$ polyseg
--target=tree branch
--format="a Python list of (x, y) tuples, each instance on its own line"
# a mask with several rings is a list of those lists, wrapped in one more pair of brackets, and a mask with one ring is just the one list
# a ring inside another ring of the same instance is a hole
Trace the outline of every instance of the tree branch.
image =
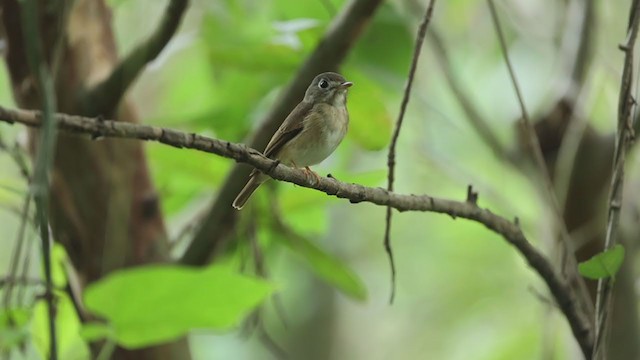
[[(576, 296), (571, 287), (555, 271), (545, 256), (532, 246), (516, 223), (494, 214), (490, 210), (481, 208), (471, 199), (464, 201), (455, 201), (423, 195), (402, 195), (379, 188), (366, 187), (361, 185), (344, 183), (332, 178), (323, 177), (318, 180), (309, 178), (304, 171), (285, 166), (264, 156), (259, 152), (244, 145), (214, 139), (191, 133), (186, 133), (175, 130), (131, 123), (96, 119), (62, 114), (57, 114), (55, 117), (60, 130), (73, 133), (86, 134), (95, 137), (112, 137), (155, 141), (175, 147), (193, 149), (233, 159), (238, 162), (246, 163), (276, 179), (315, 189), (339, 198), (348, 199), (351, 203), (368, 202), (382, 206), (388, 206), (401, 211), (411, 211), (434, 212), (467, 219), (483, 224), (489, 229), (501, 235), (505, 240), (516, 248), (529, 264), (544, 280), (558, 305), (570, 324), (574, 336), (585, 354), (590, 354), (593, 342), (591, 325), (579, 307)], [(40, 111), (14, 110), (0, 107), (0, 120), (9, 123), (18, 123), (31, 127), (40, 127), (42, 123)]]
[[(300, 68), (295, 76), (281, 94), (279, 98), (262, 121), (260, 126), (249, 138), (246, 142), (251, 148), (264, 149), (271, 137), (290, 112), (300, 101), (311, 80), (318, 74), (325, 71), (336, 70), (373, 16), (378, 7), (382, 4), (383, 0), (352, 0), (330, 25), (327, 32), (314, 51)], [(192, 265), (201, 265), (207, 262), (222, 237), (226, 235), (225, 227), (232, 223), (237, 213), (231, 206), (233, 200), (240, 191), (252, 168), (240, 165), (233, 168), (220, 188), (217, 195), (194, 238), (181, 259), (182, 263)]]
[(146, 65), (157, 57), (173, 36), (180, 24), (183, 15), (189, 3), (189, 0), (170, 0), (159, 26), (147, 40), (136, 48), (116, 66), (107, 78), (83, 94), (79, 102), (85, 114), (98, 115), (106, 115), (115, 109), (125, 93)]
[[(610, 249), (618, 243), (617, 234), (620, 217), (624, 180), (624, 170), (626, 154), (633, 138), (632, 113), (635, 103), (631, 93), (633, 81), (633, 57), (635, 44), (638, 33), (638, 28), (640, 20), (639, 1), (634, 0), (631, 5), (627, 34), (627, 38), (620, 48), (625, 54), (618, 108), (618, 123), (613, 162), (613, 173), (608, 201), (608, 217), (604, 250)], [(596, 335), (595, 345), (593, 349), (593, 359), (607, 359), (607, 336), (611, 327), (608, 319), (611, 308), (611, 301), (615, 279), (610, 277), (598, 280), (598, 289), (596, 301), (595, 324)]]

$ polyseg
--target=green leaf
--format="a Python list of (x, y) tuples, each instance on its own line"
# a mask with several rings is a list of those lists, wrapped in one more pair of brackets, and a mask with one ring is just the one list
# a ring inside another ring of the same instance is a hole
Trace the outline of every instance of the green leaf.
[(291, 251), (300, 256), (305, 260), (315, 274), (328, 283), (335, 287), (346, 295), (358, 301), (365, 301), (367, 298), (367, 290), (362, 280), (346, 265), (340, 260), (331, 255), (313, 243), (303, 237), (297, 236), (291, 236), (282, 234), (284, 236), (277, 236), (278, 240), (282, 241)]
[(578, 265), (578, 269), (581, 275), (587, 278), (596, 280), (615, 276), (619, 269), (624, 259), (625, 250), (622, 245), (618, 244), (612, 248), (596, 255), (590, 259)]
[(202, 328), (224, 330), (232, 328), (247, 314), (273, 291), (273, 286), (264, 281), (235, 273), (229, 267), (215, 266), (202, 269), (171, 265), (153, 265), (115, 272), (102, 280), (90, 286), (85, 292), (85, 303), (87, 308), (108, 320), (114, 331), (114, 337), (119, 344), (127, 348), (139, 348), (168, 341), (183, 336), (190, 330)]

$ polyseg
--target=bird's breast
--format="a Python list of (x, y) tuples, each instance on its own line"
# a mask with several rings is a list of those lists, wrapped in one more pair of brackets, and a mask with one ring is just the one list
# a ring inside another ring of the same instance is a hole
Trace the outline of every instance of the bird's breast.
[(346, 107), (342, 106), (336, 106), (324, 104), (316, 104), (305, 118), (303, 130), (296, 138), (292, 139), (290, 146), (287, 150), (285, 156), (299, 167), (315, 165), (321, 162), (333, 153), (343, 139), (347, 131), (349, 119)]

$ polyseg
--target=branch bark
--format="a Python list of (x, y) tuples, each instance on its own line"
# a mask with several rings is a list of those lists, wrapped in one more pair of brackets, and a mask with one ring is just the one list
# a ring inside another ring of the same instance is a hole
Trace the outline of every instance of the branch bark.
[[(635, 103), (632, 95), (634, 50), (640, 21), (639, 0), (634, 0), (631, 5), (629, 22), (627, 30), (627, 38), (624, 44), (620, 45), (620, 49), (625, 52), (624, 65), (622, 74), (618, 108), (618, 123), (613, 162), (613, 173), (608, 201), (608, 216), (604, 249), (609, 249), (615, 246), (618, 242), (617, 238), (618, 226), (620, 219), (624, 180), (624, 170), (626, 154), (633, 138), (632, 113)], [(607, 359), (607, 336), (610, 329), (609, 313), (611, 312), (611, 299), (616, 278), (605, 278), (598, 281), (598, 289), (596, 303), (595, 322), (596, 338), (593, 353), (593, 359)]]
[[(308, 85), (317, 74), (326, 71), (335, 71), (344, 59), (383, 1), (379, 0), (352, 0), (338, 16), (330, 26), (327, 32), (314, 51), (300, 68), (298, 72), (262, 121), (260, 127), (249, 138), (247, 142), (251, 148), (263, 149), (282, 122), (290, 112), (301, 99)], [(213, 253), (235, 219), (236, 211), (231, 207), (231, 203), (242, 187), (251, 170), (248, 166), (237, 165), (233, 168), (218, 191), (217, 198), (213, 201), (203, 222), (183, 256), (180, 262), (190, 265), (203, 265), (211, 258)]]
[[(467, 219), (480, 223), (500, 235), (509, 243), (514, 246), (532, 268), (541, 276), (570, 325), (574, 335), (586, 357), (590, 357), (593, 344), (593, 333), (591, 325), (579, 306), (576, 295), (568, 284), (554, 269), (546, 257), (530, 244), (522, 231), (516, 223), (494, 214), (489, 210), (478, 207), (474, 200), (458, 201), (438, 198), (426, 195), (406, 195), (394, 193), (381, 188), (366, 187), (361, 185), (344, 183), (332, 178), (323, 177), (318, 180), (308, 177), (304, 171), (287, 167), (263, 156), (260, 152), (244, 145), (210, 138), (195, 134), (164, 128), (61, 114), (57, 114), (55, 118), (61, 131), (89, 135), (93, 137), (111, 137), (155, 141), (178, 148), (193, 149), (233, 159), (238, 162), (246, 163), (262, 171), (275, 179), (318, 190), (332, 196), (347, 199), (352, 203), (369, 202), (377, 205), (391, 207), (401, 211), (411, 211), (434, 212)], [(38, 127), (42, 125), (41, 115), (38, 111), (15, 110), (0, 107), (0, 120), (9, 123), (18, 123), (31, 127)]]

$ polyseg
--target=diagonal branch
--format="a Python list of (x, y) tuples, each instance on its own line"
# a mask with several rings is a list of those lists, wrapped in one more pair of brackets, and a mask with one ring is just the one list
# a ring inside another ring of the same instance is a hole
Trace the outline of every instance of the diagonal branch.
[[(218, 140), (195, 134), (169, 129), (123, 122), (111, 121), (61, 114), (55, 116), (60, 130), (71, 133), (86, 134), (92, 136), (122, 138), (156, 141), (178, 148), (187, 148), (214, 154), (251, 165), (275, 179), (296, 184), (303, 187), (316, 189), (329, 195), (348, 200), (352, 203), (367, 202), (382, 206), (387, 206), (402, 211), (434, 212), (467, 219), (480, 223), (500, 235), (509, 243), (514, 246), (532, 268), (543, 278), (559, 307), (569, 322), (574, 335), (585, 355), (590, 353), (593, 341), (591, 325), (582, 312), (572, 288), (554, 269), (547, 258), (530, 244), (516, 222), (512, 222), (503, 217), (494, 214), (489, 210), (478, 207), (473, 195), (466, 201), (457, 201), (433, 197), (426, 195), (406, 195), (394, 193), (381, 188), (366, 187), (361, 185), (344, 183), (332, 178), (323, 177), (316, 180), (309, 177), (301, 170), (287, 167), (275, 161), (265, 157), (259, 152), (244, 145)], [(0, 121), (11, 123), (18, 123), (31, 127), (38, 127), (42, 125), (41, 114), (35, 111), (13, 110), (0, 107)]]
[[(608, 201), (608, 217), (604, 250), (610, 249), (618, 243), (617, 234), (622, 202), (624, 179), (624, 170), (626, 154), (633, 138), (632, 117), (632, 111), (635, 105), (635, 101), (631, 94), (633, 79), (633, 56), (640, 18), (639, 0), (634, 0), (631, 5), (629, 21), (627, 32), (627, 38), (620, 48), (625, 54), (618, 108), (618, 122), (613, 163), (613, 173)], [(611, 301), (615, 279), (605, 278), (598, 281), (598, 289), (596, 301), (596, 328), (595, 345), (593, 351), (593, 359), (607, 359), (607, 336), (611, 327), (609, 317), (611, 310)]]
[[(250, 137), (247, 142), (251, 148), (264, 149), (269, 140), (289, 113), (298, 103), (312, 79), (319, 73), (331, 70), (336, 70), (342, 62), (383, 1), (379, 0), (352, 0), (336, 18), (314, 51), (307, 59), (263, 120), (259, 128)], [(201, 265), (207, 262), (226, 232), (224, 231), (237, 215), (231, 206), (232, 201), (240, 191), (250, 172), (250, 167), (237, 165), (233, 168), (218, 191), (217, 197), (212, 204), (205, 219), (181, 260), (184, 264)]]
[(107, 78), (87, 91), (80, 99), (80, 103), (85, 113), (95, 115), (104, 115), (113, 111), (131, 85), (146, 65), (157, 57), (173, 36), (179, 26), (184, 13), (190, 0), (170, 0), (159, 26), (147, 40), (136, 48), (116, 66)]

